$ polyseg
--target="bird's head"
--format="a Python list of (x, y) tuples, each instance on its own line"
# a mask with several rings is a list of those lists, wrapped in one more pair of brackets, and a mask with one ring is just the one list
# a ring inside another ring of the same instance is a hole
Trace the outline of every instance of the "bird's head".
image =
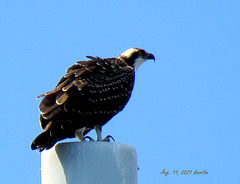
[(146, 60), (149, 59), (153, 59), (155, 62), (155, 58), (153, 54), (149, 53), (142, 49), (138, 48), (131, 48), (127, 50), (121, 54), (118, 58), (121, 59), (125, 60), (129, 65), (133, 67), (135, 71), (136, 71), (139, 66)]

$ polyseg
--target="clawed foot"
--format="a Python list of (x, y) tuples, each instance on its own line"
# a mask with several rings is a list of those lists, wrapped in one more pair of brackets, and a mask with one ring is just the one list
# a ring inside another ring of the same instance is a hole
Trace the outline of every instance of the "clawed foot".
[[(111, 139), (114, 143), (115, 141), (115, 140), (111, 135), (107, 135), (104, 139), (100, 140), (95, 140), (98, 141), (112, 142), (111, 141)], [(85, 136), (82, 141), (95, 141), (94, 139), (89, 136)]]
[(76, 130), (75, 133), (76, 138), (80, 140), (81, 142), (84, 141), (88, 141), (86, 140), (90, 141), (94, 141), (94, 139), (93, 139), (89, 136), (84, 136), (84, 132), (86, 129), (86, 127), (83, 127), (83, 128)]
[[(83, 139), (83, 141), (96, 141), (94, 139), (89, 136), (85, 136)], [(86, 140), (87, 139), (89, 140)]]
[(114, 141), (115, 143), (115, 140), (111, 135), (107, 135), (104, 139), (100, 140), (103, 141), (110, 142), (112, 138), (113, 143)]
[[(94, 139), (93, 139), (89, 136), (84, 136), (84, 133), (87, 128), (86, 127), (82, 127), (84, 128), (81, 128), (75, 131), (75, 134), (76, 138), (80, 140), (81, 141), (95, 141)], [(115, 142), (114, 138), (110, 135), (108, 135), (104, 138), (102, 140), (101, 131), (101, 126), (97, 125), (95, 126), (94, 127), (94, 128), (96, 132), (97, 136), (97, 140), (96, 141), (101, 141), (110, 142), (112, 140), (114, 142)]]
[(95, 125), (94, 128), (96, 132), (97, 137), (97, 141), (105, 141), (110, 142), (110, 138), (115, 142), (114, 138), (112, 136), (108, 135), (104, 138), (102, 140), (102, 134), (101, 136), (102, 131), (102, 127), (99, 125)]
[(84, 140), (84, 136), (83, 135), (86, 128), (87, 127), (82, 127), (84, 128), (81, 128), (75, 131), (75, 136), (78, 140), (83, 141)]

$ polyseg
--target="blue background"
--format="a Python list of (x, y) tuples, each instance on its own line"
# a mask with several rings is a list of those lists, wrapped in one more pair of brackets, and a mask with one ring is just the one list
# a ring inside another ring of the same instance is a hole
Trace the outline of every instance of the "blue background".
[[(153, 53), (156, 58), (156, 62), (146, 61), (137, 71), (134, 91), (130, 100), (125, 109), (111, 120), (103, 129), (103, 135), (111, 134), (119, 142), (130, 144), (136, 148), (138, 156), (138, 184), (145, 184), (183, 184), (201, 183), (222, 184), (228, 183), (237, 184), (240, 180), (239, 168), (240, 162), (239, 134), (240, 94), (240, 0), (203, 0), (199, 1), (183, 0), (170, 1), (152, 0), (123, 0), (119, 1), (101, 0), (73, 0), (69, 1), (57, 0), (34, 0), (10, 1), (0, 1), (0, 77), (1, 95), (0, 118), (1, 127), (0, 132), (0, 174), (2, 183), (40, 183), (40, 154), (30, 150), (30, 143), (41, 130), (38, 122), (39, 116), (38, 105), (41, 100), (35, 100), (36, 96), (52, 89), (69, 66), (80, 60), (84, 60), (85, 55), (104, 57), (113, 57), (117, 56), (130, 47), (139, 47)], [(173, 170), (196, 170), (200, 171), (207, 170), (209, 174), (201, 175), (172, 175)], [(170, 172), (169, 176), (161, 175), (163, 169)], [(95, 136), (94, 131), (91, 136)]]

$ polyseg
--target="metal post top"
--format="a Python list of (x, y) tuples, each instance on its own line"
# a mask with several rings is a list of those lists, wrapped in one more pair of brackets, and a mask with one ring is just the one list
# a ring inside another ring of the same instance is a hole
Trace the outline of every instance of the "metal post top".
[(88, 141), (83, 142), (71, 142), (59, 143), (49, 150), (42, 151), (41, 158), (42, 184), (76, 184), (74, 183), (95, 184), (101, 183), (108, 184), (123, 184), (137, 184), (137, 161), (136, 152), (134, 148), (126, 144), (112, 142)]

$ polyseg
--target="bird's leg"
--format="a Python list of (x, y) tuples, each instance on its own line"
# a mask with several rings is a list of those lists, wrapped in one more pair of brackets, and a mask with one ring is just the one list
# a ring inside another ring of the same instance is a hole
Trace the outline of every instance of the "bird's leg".
[(101, 136), (102, 131), (102, 127), (99, 125), (95, 125), (94, 128), (96, 132), (97, 136), (97, 141), (105, 141), (110, 142), (110, 138), (115, 142), (114, 138), (112, 136), (108, 135), (103, 139), (102, 138), (102, 134)]
[(82, 127), (84, 128), (77, 129), (75, 132), (75, 134), (76, 138), (80, 140), (81, 141), (85, 140), (84, 139), (84, 136), (83, 135), (86, 128), (87, 127)]
[(89, 136), (84, 136), (84, 132), (86, 129), (86, 127), (82, 127), (84, 128), (81, 128), (75, 131), (75, 135), (77, 139), (79, 139), (81, 141), (85, 141), (87, 139), (90, 141), (94, 141), (94, 139), (93, 139)]
[(101, 132), (102, 134), (102, 129), (100, 125), (95, 125), (94, 128), (97, 135), (97, 141), (102, 141), (102, 137)]

